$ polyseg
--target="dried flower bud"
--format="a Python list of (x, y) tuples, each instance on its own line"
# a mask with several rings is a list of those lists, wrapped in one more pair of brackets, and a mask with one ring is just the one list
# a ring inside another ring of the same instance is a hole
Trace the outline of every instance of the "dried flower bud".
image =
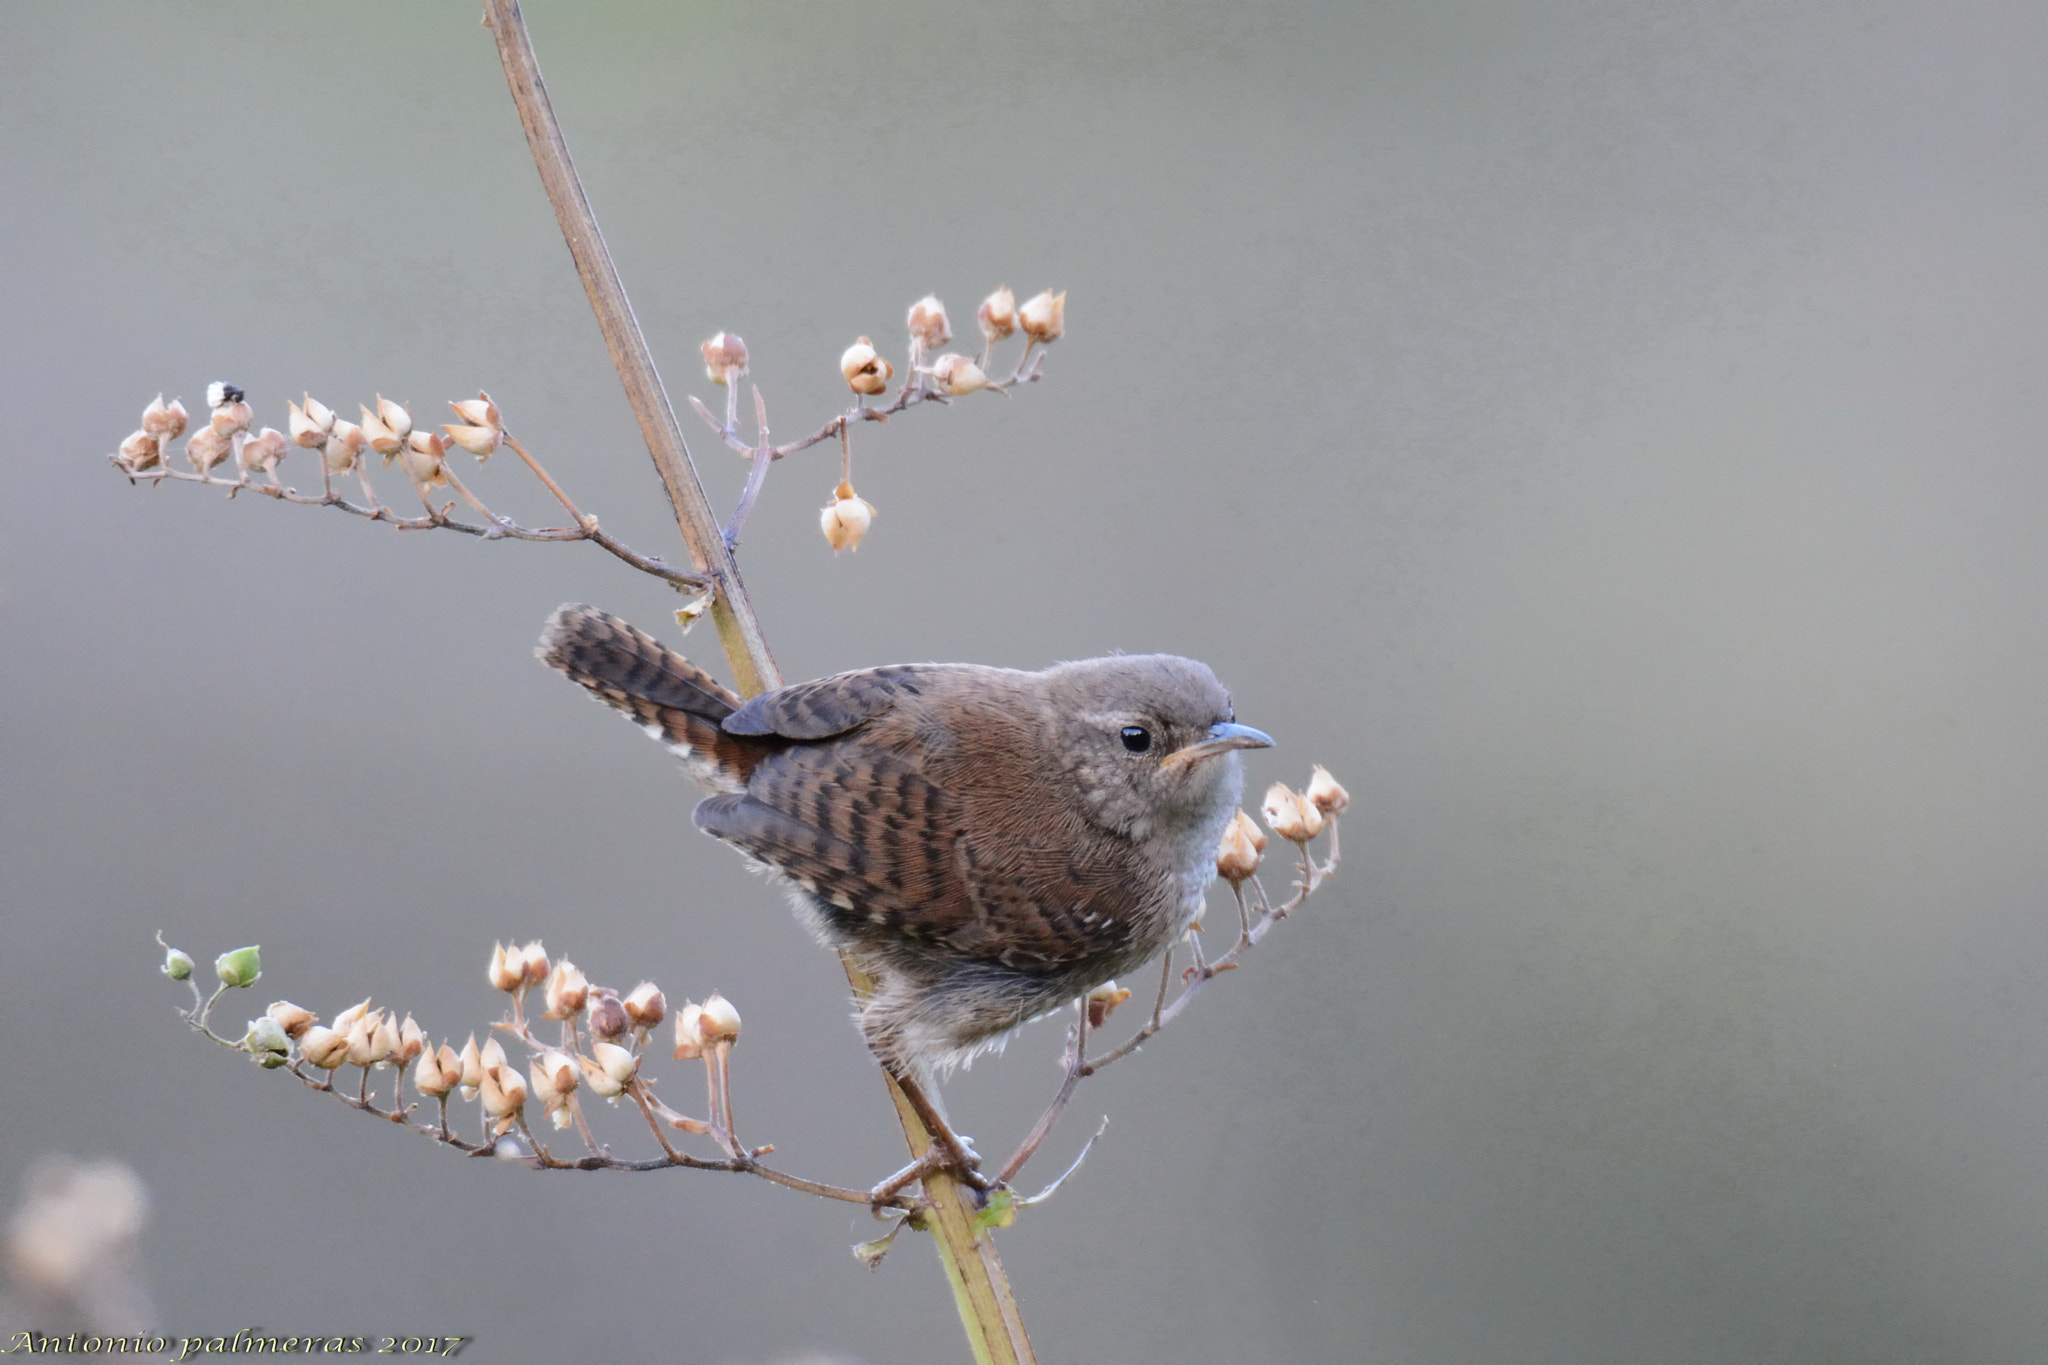
[(1322, 832), (1326, 824), (1326, 818), (1323, 811), (1304, 794), (1299, 797), (1302, 807), (1304, 828), (1308, 839), (1314, 839)]
[(267, 1008), (267, 1015), (275, 1021), (289, 1038), (298, 1039), (318, 1020), (313, 1012), (288, 1001), (276, 1001)]
[(506, 1063), (486, 1068), (479, 1087), (479, 1094), (486, 1113), (498, 1121), (498, 1132), (502, 1134), (513, 1126), (523, 1108), (527, 1095), (526, 1083), (516, 1070)]
[(477, 398), (470, 400), (451, 401), (451, 406), (465, 424), (503, 429), (501, 415), (487, 392), (480, 390)]
[(293, 445), (307, 449), (317, 449), (324, 446), (328, 438), (328, 429), (324, 429), (314, 421), (300, 404), (288, 401), (288, 436)]
[(377, 398), (377, 415), (382, 424), (396, 437), (402, 440), (412, 433), (412, 417), (408, 407), (385, 399), (379, 394)]
[(480, 391), (478, 399), (453, 401), (449, 404), (465, 425), (444, 425), (442, 429), (450, 440), (482, 461), (497, 450), (505, 438), (499, 413), (487, 392)]
[(459, 1066), (459, 1082), (463, 1090), (464, 1098), (474, 1099), (483, 1079), (484, 1067), (475, 1036), (471, 1032), (463, 1049), (455, 1056)]
[(1240, 809), (1225, 828), (1216, 857), (1217, 874), (1235, 886), (1255, 874), (1259, 866), (1266, 839), (1247, 815)]
[(501, 1044), (495, 1036), (488, 1036), (479, 1053), (479, 1059), (486, 1073), (493, 1067), (507, 1066), (508, 1060)]
[(1348, 807), (1349, 797), (1348, 792), (1321, 764), (1313, 766), (1311, 780), (1304, 796), (1326, 815), (1339, 815)]
[(1299, 796), (1283, 783), (1275, 782), (1269, 788), (1262, 803), (1262, 811), (1268, 825), (1282, 838), (1301, 838), (1301, 804)]
[(474, 455), (481, 461), (496, 451), (503, 442), (504, 434), (500, 429), (493, 427), (444, 424), (442, 428), (447, 440)]
[(726, 386), (745, 372), (748, 362), (748, 352), (743, 340), (736, 335), (722, 331), (701, 345), (707, 376), (715, 385)]
[(420, 1058), (426, 1047), (425, 1035), (409, 1013), (397, 1030), (398, 1044), (395, 1055), (400, 1064), (408, 1064)]
[(592, 987), (587, 1004), (587, 1025), (593, 1037), (607, 1041), (615, 1041), (625, 1035), (630, 1023), (627, 1010), (615, 992), (608, 988)]
[(624, 1010), (633, 1027), (644, 1033), (660, 1026), (666, 1015), (665, 996), (652, 981), (643, 981), (626, 996), (623, 1002)]
[(1027, 301), (1019, 310), (1018, 321), (1028, 338), (1042, 344), (1056, 341), (1063, 334), (1065, 291), (1055, 294), (1045, 291)]
[(173, 980), (186, 980), (190, 978), (195, 966), (194, 960), (187, 954), (175, 948), (167, 948), (166, 957), (161, 969), (166, 976)]
[(231, 987), (246, 987), (253, 984), (261, 975), (259, 950), (258, 945), (251, 945), (219, 955), (214, 966), (218, 979), (225, 985)]
[(700, 1035), (700, 1026), (703, 1014), (703, 1007), (693, 1001), (687, 1003), (682, 1011), (676, 1016), (674, 1057), (679, 1060), (691, 1060), (702, 1056), (702, 1043)]
[(868, 530), (875, 514), (873, 506), (857, 496), (849, 483), (842, 482), (835, 491), (833, 500), (821, 513), (821, 530), (835, 552), (856, 549)]
[(576, 1060), (564, 1053), (551, 1050), (532, 1060), (529, 1065), (534, 1094), (539, 1098), (557, 1128), (567, 1128), (574, 1120), (569, 1104), (570, 1098), (580, 1081), (581, 1069)]
[(330, 474), (347, 474), (356, 468), (362, 453), (369, 444), (361, 426), (344, 420), (337, 420), (325, 443), (324, 460)]
[(1017, 312), (1014, 293), (1004, 285), (987, 297), (977, 311), (977, 320), (985, 340), (990, 344), (1014, 334), (1017, 324)]
[(359, 404), (360, 428), (370, 448), (388, 460), (404, 448), (404, 438), (392, 432), (370, 407)]
[(879, 356), (868, 337), (863, 336), (843, 353), (840, 364), (842, 374), (850, 389), (858, 395), (873, 396), (884, 393), (893, 374), (893, 366), (889, 361)]
[(232, 445), (229, 438), (210, 426), (197, 430), (188, 441), (186, 449), (188, 459), (198, 473), (205, 475), (232, 455)]
[[(600, 1063), (588, 1056), (578, 1055), (575, 1059), (581, 1071), (583, 1080), (595, 1094), (609, 1101), (617, 1098), (623, 1091), (623, 1084), (612, 1079)], [(612, 1044), (598, 1044), (594, 1046), (616, 1047)]]
[(1129, 999), (1132, 993), (1128, 988), (1120, 988), (1113, 979), (1091, 990), (1085, 1002), (1090, 1029), (1098, 1029), (1104, 1026), (1116, 1008)]
[(1275, 782), (1264, 796), (1263, 811), (1268, 825), (1276, 835), (1297, 843), (1305, 843), (1321, 832), (1324, 818), (1320, 810), (1282, 783)]
[(437, 1099), (446, 1096), (460, 1081), (463, 1068), (461, 1059), (451, 1046), (444, 1043), (438, 1049), (423, 1052), (414, 1075), (415, 1086), (422, 1095)]
[[(474, 1041), (472, 1036), (466, 1052), (459, 1052), (446, 1042), (433, 1052), (434, 1067), (444, 1088), (436, 1094), (441, 1095), (459, 1089), (464, 1098), (475, 1099), (475, 1088), (465, 1085), (474, 1059)], [(476, 1067), (477, 1080), (481, 1082), (481, 1066)]]
[(332, 1071), (347, 1063), (348, 1040), (342, 1033), (330, 1028), (318, 1025), (309, 1028), (299, 1041), (300, 1052), (307, 1062), (319, 1069)]
[(405, 474), (423, 489), (447, 485), (448, 477), (442, 462), (450, 442), (442, 435), (421, 430), (411, 432), (399, 457)]
[(531, 1060), (530, 1067), (534, 1094), (551, 1107), (571, 1094), (579, 1083), (580, 1071), (571, 1057), (562, 1051), (550, 1049)]
[(290, 1050), (290, 1042), (284, 1030), (274, 1018), (267, 1014), (249, 1022), (241, 1046), (268, 1070), (285, 1064)]
[(641, 1060), (625, 1047), (607, 1043), (598, 1043), (593, 1046), (592, 1057), (611, 1079), (622, 1086), (631, 1080), (637, 1073)]
[(376, 1015), (376, 1026), (372, 1039), (373, 1061), (378, 1062), (396, 1061), (402, 1056), (403, 1044), (399, 1025), (393, 1013), (380, 1011)]
[(247, 432), (253, 420), (253, 411), (247, 403), (238, 398), (213, 407), (210, 416), (210, 426), (220, 435), (229, 437)]
[(289, 448), (285, 435), (273, 428), (265, 427), (259, 434), (244, 441), (236, 454), (245, 478), (255, 473), (273, 474)]
[(974, 392), (986, 387), (989, 381), (986, 375), (973, 359), (957, 353), (948, 353), (938, 358), (932, 368), (932, 377), (941, 391), (950, 396), (958, 396)]
[(721, 994), (715, 992), (704, 1002), (697, 1024), (699, 1040), (706, 1045), (736, 1043), (740, 1034), (741, 1022), (738, 1010)]
[(943, 304), (933, 295), (928, 294), (909, 308), (907, 323), (913, 347), (922, 351), (934, 350), (951, 339), (950, 327)]
[(521, 949), (522, 965), (526, 983), (530, 986), (542, 985), (549, 975), (550, 963), (541, 941), (536, 940), (528, 943)]
[(612, 1100), (623, 1092), (625, 1084), (633, 1078), (638, 1066), (638, 1060), (630, 1051), (614, 1044), (599, 1042), (592, 1047), (593, 1057), (578, 1057), (584, 1079), (599, 1096)]
[(188, 414), (181, 401), (175, 400), (166, 407), (161, 394), (144, 410), (142, 417), (142, 429), (162, 443), (175, 439), (185, 431), (188, 421)]
[(495, 942), (486, 976), (495, 990), (510, 992), (522, 987), (525, 983), (523, 960), (516, 946), (508, 950), (507, 945)]
[(335, 1031), (345, 1033), (359, 1021), (366, 1017), (369, 1011), (370, 999), (365, 1000), (340, 1012), (333, 1021), (332, 1026)]
[(547, 979), (544, 993), (545, 1003), (544, 1017), (557, 1020), (569, 1019), (582, 1011), (588, 999), (589, 987), (585, 974), (571, 960), (563, 959), (553, 968)]
[(383, 1012), (379, 1010), (369, 1013), (353, 1022), (346, 1031), (347, 1049), (347, 1060), (349, 1064), (366, 1068), (381, 1059), (376, 1050), (378, 1027), (383, 1019)]
[(118, 466), (131, 475), (157, 466), (160, 462), (161, 448), (159, 439), (145, 430), (139, 429), (123, 440), (114, 458)]

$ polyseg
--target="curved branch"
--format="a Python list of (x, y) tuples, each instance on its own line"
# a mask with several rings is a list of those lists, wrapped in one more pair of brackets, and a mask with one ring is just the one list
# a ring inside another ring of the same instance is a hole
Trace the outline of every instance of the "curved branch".
[(429, 509), (425, 515), (404, 518), (383, 505), (372, 507), (352, 503), (329, 489), (320, 495), (304, 494), (280, 484), (261, 484), (180, 471), (160, 464), (157, 468), (128, 474), (131, 481), (158, 483), (167, 480), (228, 488), (231, 497), (244, 491), (292, 504), (333, 507), (348, 514), (386, 523), (400, 530), (447, 530), (488, 540), (509, 539), (541, 542), (591, 541), (636, 569), (689, 591), (700, 592), (710, 587), (713, 581), (702, 574), (677, 569), (658, 559), (641, 555), (599, 528), (595, 517), (583, 517), (577, 528), (530, 528), (494, 515), (492, 525), (465, 522), (448, 515), (448, 508)]

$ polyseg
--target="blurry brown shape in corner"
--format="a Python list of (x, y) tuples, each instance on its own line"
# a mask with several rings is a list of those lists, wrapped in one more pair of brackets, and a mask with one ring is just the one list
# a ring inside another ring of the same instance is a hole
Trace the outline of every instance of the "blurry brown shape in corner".
[(1, 1320), (42, 1333), (73, 1330), (117, 1336), (141, 1334), (157, 1327), (156, 1312), (141, 1267), (139, 1240), (150, 1210), (147, 1187), (131, 1167), (117, 1160), (87, 1161), (56, 1153), (37, 1160), (25, 1174), (20, 1201), (7, 1222)]

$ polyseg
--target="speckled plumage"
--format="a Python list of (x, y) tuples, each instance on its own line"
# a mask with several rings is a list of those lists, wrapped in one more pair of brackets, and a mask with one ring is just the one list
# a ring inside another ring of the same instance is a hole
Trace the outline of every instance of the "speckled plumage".
[[(1219, 837), (1241, 791), (1238, 756), (1227, 749), (1182, 765), (1160, 762), (1233, 720), (1229, 695), (1204, 664), (1171, 656), (1112, 656), (1030, 672), (963, 664), (909, 664), (857, 671), (779, 689), (745, 703), (645, 633), (594, 608), (566, 605), (549, 620), (538, 655), (675, 750), (711, 793), (695, 808), (694, 823), (789, 880), (802, 918), (822, 940), (853, 955), (881, 984), (860, 1018), (870, 1046), (901, 1075), (920, 1065), (943, 1070), (1002, 1039), (1013, 1028), (1146, 961), (1175, 939), (1199, 910)], [(1122, 735), (1127, 726), (1146, 730), (1148, 750), (1133, 753)]]

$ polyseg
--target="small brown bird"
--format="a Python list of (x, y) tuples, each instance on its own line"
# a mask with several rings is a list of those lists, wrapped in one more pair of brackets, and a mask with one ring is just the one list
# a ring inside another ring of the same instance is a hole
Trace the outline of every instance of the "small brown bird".
[(1136, 967), (1174, 942), (1199, 911), (1220, 837), (1241, 793), (1239, 749), (1270, 746), (1269, 736), (1235, 722), (1230, 696), (1205, 664), (1169, 655), (1109, 656), (1029, 672), (967, 664), (906, 664), (854, 671), (769, 692), (746, 702), (642, 631), (592, 607), (567, 604), (549, 619), (536, 654), (671, 747), (711, 793), (694, 808), (694, 823), (789, 881), (798, 915), (824, 943), (850, 954), (880, 985), (859, 1016), (868, 1044), (898, 1078), (946, 1072), (1023, 1024)]

